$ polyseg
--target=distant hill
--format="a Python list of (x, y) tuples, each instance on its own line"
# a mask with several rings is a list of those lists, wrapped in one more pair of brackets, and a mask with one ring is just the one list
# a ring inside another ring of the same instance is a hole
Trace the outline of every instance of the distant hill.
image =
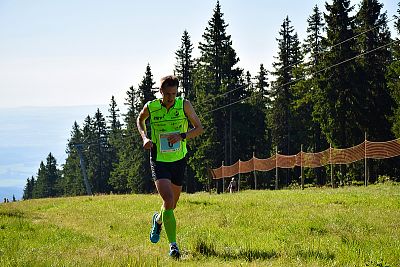
[(59, 107), (30, 107), (8, 108), (0, 108), (0, 123), (1, 127), (0, 136), (0, 200), (7, 196), (8, 198), (14, 194), (18, 198), (22, 198), (22, 191), (26, 183), (27, 177), (36, 176), (40, 161), (45, 161), (47, 155), (51, 152), (55, 157), (59, 166), (64, 163), (66, 157), (65, 150), (74, 121), (81, 125), (87, 115), (93, 116), (99, 107), (104, 116), (108, 115), (108, 105), (100, 105), (98, 106), (81, 106)]

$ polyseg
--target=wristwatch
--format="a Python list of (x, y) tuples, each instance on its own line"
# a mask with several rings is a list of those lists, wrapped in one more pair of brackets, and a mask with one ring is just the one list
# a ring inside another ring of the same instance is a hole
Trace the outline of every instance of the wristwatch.
[(182, 139), (182, 140), (186, 139), (186, 133), (180, 133), (180, 135)]

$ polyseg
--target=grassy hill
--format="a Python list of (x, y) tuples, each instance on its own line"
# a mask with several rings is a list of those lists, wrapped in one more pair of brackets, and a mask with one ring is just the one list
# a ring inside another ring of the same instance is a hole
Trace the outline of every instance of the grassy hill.
[(0, 266), (211, 266), (372, 266), (400, 266), (400, 185), (374, 185), (367, 187), (350, 187), (335, 189), (319, 189), (267, 191), (246, 191), (235, 194), (210, 195), (206, 193), (183, 194), (175, 212), (178, 225), (178, 241), (184, 257), (178, 261), (168, 258), (168, 244), (164, 230), (159, 244), (151, 244), (148, 239), (151, 217), (155, 210), (159, 210), (160, 200), (158, 195), (114, 195), (33, 200), (0, 204)]

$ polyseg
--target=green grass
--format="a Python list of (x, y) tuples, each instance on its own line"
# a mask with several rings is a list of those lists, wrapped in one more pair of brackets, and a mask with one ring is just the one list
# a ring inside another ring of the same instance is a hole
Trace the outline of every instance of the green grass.
[(117, 195), (31, 200), (0, 205), (0, 266), (218, 266), (400, 266), (400, 185), (373, 185), (366, 187), (350, 187), (335, 189), (325, 188), (319, 189), (267, 191), (246, 191), (235, 194), (210, 195), (206, 193), (183, 194), (175, 212), (178, 226), (178, 241), (183, 255), (181, 260), (176, 261), (168, 257), (168, 244), (164, 230), (159, 244), (151, 244), (148, 239), (151, 217), (154, 211), (159, 209), (161, 203), (158, 195)]

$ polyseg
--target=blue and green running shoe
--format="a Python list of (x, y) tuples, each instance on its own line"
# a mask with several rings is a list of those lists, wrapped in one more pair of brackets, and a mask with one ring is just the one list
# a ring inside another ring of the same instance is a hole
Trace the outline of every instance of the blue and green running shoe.
[(159, 241), (160, 237), (160, 233), (162, 228), (162, 224), (158, 224), (157, 222), (158, 212), (155, 212), (152, 218), (152, 228), (150, 234), (150, 240), (152, 243), (156, 243)]

